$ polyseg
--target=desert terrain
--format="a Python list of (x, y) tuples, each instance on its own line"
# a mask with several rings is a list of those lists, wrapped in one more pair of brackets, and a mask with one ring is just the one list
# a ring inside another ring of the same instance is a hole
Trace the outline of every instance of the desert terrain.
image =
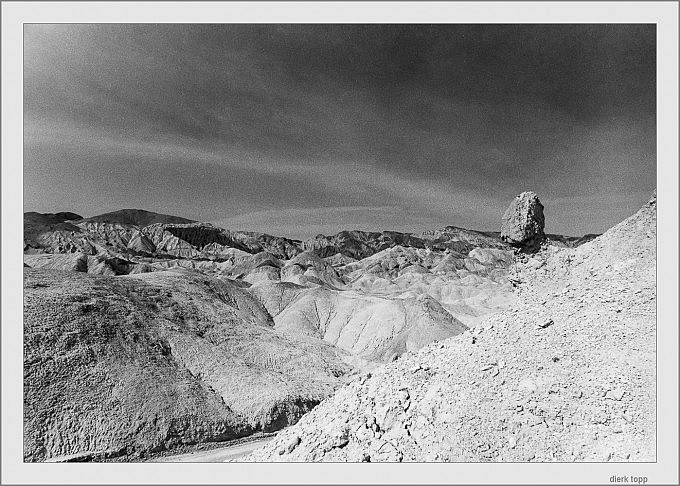
[[(524, 192), (512, 201), (495, 232), (448, 227), (419, 233), (344, 231), (303, 241), (260, 233), (236, 231), (179, 217), (138, 210), (123, 210), (87, 218), (71, 212), (24, 214), (24, 457), (25, 461), (138, 461), (181, 454), (176, 460), (321, 461), (649, 461), (655, 459), (656, 197), (631, 217), (601, 235), (571, 237), (544, 233), (543, 207), (535, 193)], [(234, 442), (233, 452), (186, 453), (187, 447)], [(262, 434), (268, 437), (260, 449), (238, 442)]]

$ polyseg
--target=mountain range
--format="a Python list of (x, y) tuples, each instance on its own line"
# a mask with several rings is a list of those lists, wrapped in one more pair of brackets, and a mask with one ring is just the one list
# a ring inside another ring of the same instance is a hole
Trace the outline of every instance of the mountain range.
[[(125, 209), (87, 218), (68, 212), (49, 214), (30, 212), (24, 214), (24, 252), (29, 253), (68, 253), (81, 252), (91, 255), (106, 253), (118, 256), (143, 256), (163, 258), (174, 257), (223, 261), (232, 257), (235, 250), (253, 254), (266, 251), (279, 258), (287, 259), (305, 251), (310, 251), (323, 258), (339, 255), (358, 260), (395, 246), (443, 251), (448, 250), (465, 253), (477, 247), (508, 249), (508, 245), (501, 240), (499, 232), (483, 232), (448, 226), (443, 229), (416, 234), (391, 231), (376, 232), (356, 231), (342, 231), (332, 236), (318, 235), (314, 238), (303, 241), (253, 232), (233, 231), (179, 217), (134, 209)], [(558, 246), (576, 247), (598, 236), (589, 234), (581, 237), (568, 237), (560, 235), (548, 235), (551, 242)]]

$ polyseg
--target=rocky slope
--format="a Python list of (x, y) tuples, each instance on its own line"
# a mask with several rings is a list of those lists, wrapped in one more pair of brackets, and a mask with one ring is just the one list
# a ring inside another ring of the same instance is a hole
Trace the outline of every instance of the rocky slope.
[(293, 341), (276, 331), (272, 319), (259, 302), (238, 285), (187, 270), (169, 271), (117, 277), (87, 275), (75, 272), (25, 269), (24, 296), (24, 459), (30, 461), (73, 455), (102, 457), (123, 455), (129, 459), (184, 444), (232, 439), (258, 431), (275, 430), (292, 423), (331, 393), (354, 368), (346, 364), (346, 353), (319, 340)]
[(511, 276), (520, 298), (514, 309), (490, 316), (477, 327), (462, 335), (430, 344), (350, 383), (246, 460), (257, 461), (654, 461), (656, 457), (655, 360), (656, 312), (656, 197), (638, 212), (598, 238), (575, 249), (544, 246), (540, 252), (517, 263)]

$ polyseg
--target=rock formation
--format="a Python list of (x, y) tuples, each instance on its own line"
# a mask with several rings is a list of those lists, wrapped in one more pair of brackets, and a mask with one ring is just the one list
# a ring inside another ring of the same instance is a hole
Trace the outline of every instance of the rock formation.
[(514, 199), (505, 212), (502, 219), (501, 234), (501, 239), (508, 244), (526, 251), (531, 251), (536, 250), (545, 237), (544, 231), (545, 223), (543, 211), (544, 208), (535, 193), (528, 191), (520, 194)]

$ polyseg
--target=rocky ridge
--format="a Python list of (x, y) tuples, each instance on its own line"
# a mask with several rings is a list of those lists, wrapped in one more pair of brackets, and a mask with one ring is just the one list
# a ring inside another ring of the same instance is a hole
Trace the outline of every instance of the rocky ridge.
[[(37, 213), (26, 213), (24, 219), (24, 254), (40, 253), (59, 254), (80, 253), (90, 256), (98, 255), (125, 260), (131, 263), (130, 271), (137, 273), (154, 270), (157, 266), (147, 266), (159, 260), (204, 260), (214, 262), (213, 268), (225, 261), (233, 262), (240, 257), (265, 251), (283, 260), (288, 260), (305, 251), (330, 260), (331, 265), (345, 264), (357, 261), (394, 247), (427, 249), (437, 252), (451, 251), (465, 255), (476, 248), (512, 249), (502, 239), (500, 233), (475, 231), (449, 226), (441, 230), (424, 232), (419, 235), (389, 231), (380, 232), (343, 231), (333, 236), (318, 235), (315, 239), (301, 241), (258, 233), (226, 230), (207, 223), (199, 223), (183, 218), (140, 210), (121, 210), (85, 219), (74, 213), (41, 214)], [(589, 238), (573, 238), (550, 234), (550, 241), (557, 246), (578, 246)], [(92, 273), (93, 269), (82, 267), (84, 271)], [(135, 264), (141, 265), (139, 269), (133, 270)], [(168, 265), (160, 265), (161, 270)]]

